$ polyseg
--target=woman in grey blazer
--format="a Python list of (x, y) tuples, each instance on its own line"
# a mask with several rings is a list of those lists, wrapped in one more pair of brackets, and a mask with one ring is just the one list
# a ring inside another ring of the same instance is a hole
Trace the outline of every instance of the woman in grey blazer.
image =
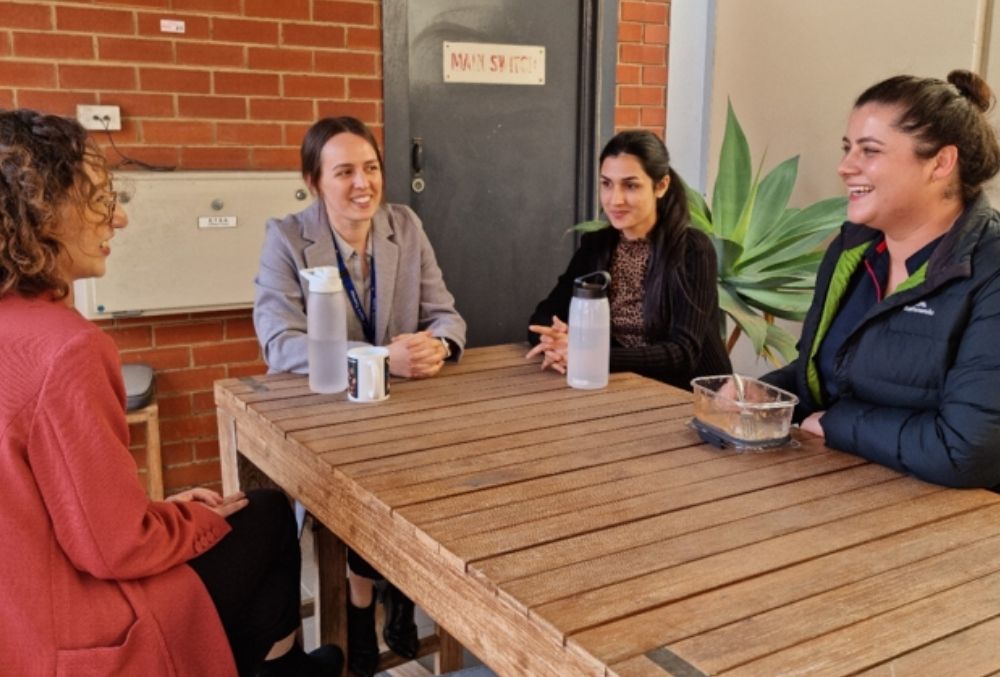
[[(418, 378), (434, 376), (446, 360), (458, 360), (465, 343), (466, 324), (454, 308), (454, 299), (445, 286), (431, 246), (418, 217), (409, 207), (382, 203), (383, 171), (381, 154), (371, 131), (361, 122), (351, 117), (323, 118), (309, 129), (301, 146), (302, 176), (317, 199), (304, 211), (269, 221), (255, 285), (254, 324), (270, 372), (307, 372), (306, 300), (308, 284), (298, 272), (305, 268), (342, 264), (342, 277), (349, 299), (347, 316), (348, 340), (386, 346), (390, 353), (390, 371), (399, 377)], [(373, 582), (381, 576), (356, 553), (349, 551), (348, 666), (359, 677), (374, 674), (378, 659)], [(383, 633), (389, 647), (403, 657), (414, 658), (418, 644), (412, 603), (390, 584), (385, 595), (386, 619)]]

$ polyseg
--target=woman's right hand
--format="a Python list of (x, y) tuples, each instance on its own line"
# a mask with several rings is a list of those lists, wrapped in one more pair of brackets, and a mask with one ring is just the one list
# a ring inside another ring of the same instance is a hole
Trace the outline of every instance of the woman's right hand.
[(566, 373), (568, 361), (568, 325), (553, 315), (551, 326), (539, 325), (529, 325), (529, 330), (540, 335), (539, 343), (528, 352), (525, 357), (530, 358), (540, 354), (544, 355), (541, 369), (551, 368), (562, 374)]

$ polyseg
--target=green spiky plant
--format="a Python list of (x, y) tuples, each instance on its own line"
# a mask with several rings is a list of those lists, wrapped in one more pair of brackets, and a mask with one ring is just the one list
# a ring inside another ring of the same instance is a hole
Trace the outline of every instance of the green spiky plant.
[(730, 103), (710, 210), (705, 200), (698, 192), (685, 185), (692, 223), (712, 239), (718, 257), (718, 288), (720, 308), (734, 323), (726, 345), (730, 351), (741, 334), (747, 334), (757, 354), (777, 365), (779, 354), (786, 362), (796, 358), (795, 338), (774, 323), (775, 318), (802, 321), (812, 300), (817, 268), (823, 255), (822, 243), (846, 219), (846, 197), (826, 199), (801, 209), (788, 208), (798, 171), (798, 156), (787, 159), (760, 178), (763, 163), (753, 172), (748, 142)]

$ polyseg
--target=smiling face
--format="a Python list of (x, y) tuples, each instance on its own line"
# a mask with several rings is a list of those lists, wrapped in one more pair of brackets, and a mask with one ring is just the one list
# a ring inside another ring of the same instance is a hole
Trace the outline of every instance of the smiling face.
[(363, 138), (347, 131), (332, 136), (323, 147), (320, 155), (321, 173), (318, 184), (312, 187), (324, 201), (331, 224), (340, 231), (369, 224), (381, 201), (383, 184), (381, 168), (375, 149)]
[(847, 187), (849, 200), (847, 214), (850, 221), (862, 224), (887, 232), (914, 226), (928, 213), (933, 202), (940, 200), (948, 182), (941, 181), (938, 157), (922, 158), (916, 154), (914, 138), (894, 126), (901, 113), (897, 107), (874, 103), (868, 103), (854, 110), (849, 119), (847, 132), (843, 140), (844, 155), (838, 167), (838, 173)]
[(636, 239), (646, 236), (655, 225), (657, 216), (657, 199), (665, 194), (669, 185), (669, 176), (665, 176), (659, 183), (654, 186), (653, 180), (645, 171), (638, 157), (627, 153), (608, 157), (602, 163), (600, 173), (600, 198), (602, 207), (612, 226), (628, 239)]
[(104, 275), (106, 271), (106, 261), (111, 253), (110, 242), (117, 229), (126, 227), (128, 223), (127, 215), (121, 207), (116, 205), (116, 197), (111, 188), (111, 181), (106, 171), (98, 165), (88, 161), (83, 168), (91, 184), (82, 181), (58, 210), (58, 223), (55, 234), (63, 249), (60, 265), (62, 276), (67, 282)]

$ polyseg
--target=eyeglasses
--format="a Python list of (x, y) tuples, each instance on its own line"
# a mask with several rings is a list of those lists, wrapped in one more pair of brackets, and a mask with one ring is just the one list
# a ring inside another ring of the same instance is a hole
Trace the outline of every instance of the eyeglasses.
[(117, 191), (111, 191), (97, 200), (105, 209), (107, 213), (107, 222), (109, 225), (113, 223), (117, 207), (119, 200)]

